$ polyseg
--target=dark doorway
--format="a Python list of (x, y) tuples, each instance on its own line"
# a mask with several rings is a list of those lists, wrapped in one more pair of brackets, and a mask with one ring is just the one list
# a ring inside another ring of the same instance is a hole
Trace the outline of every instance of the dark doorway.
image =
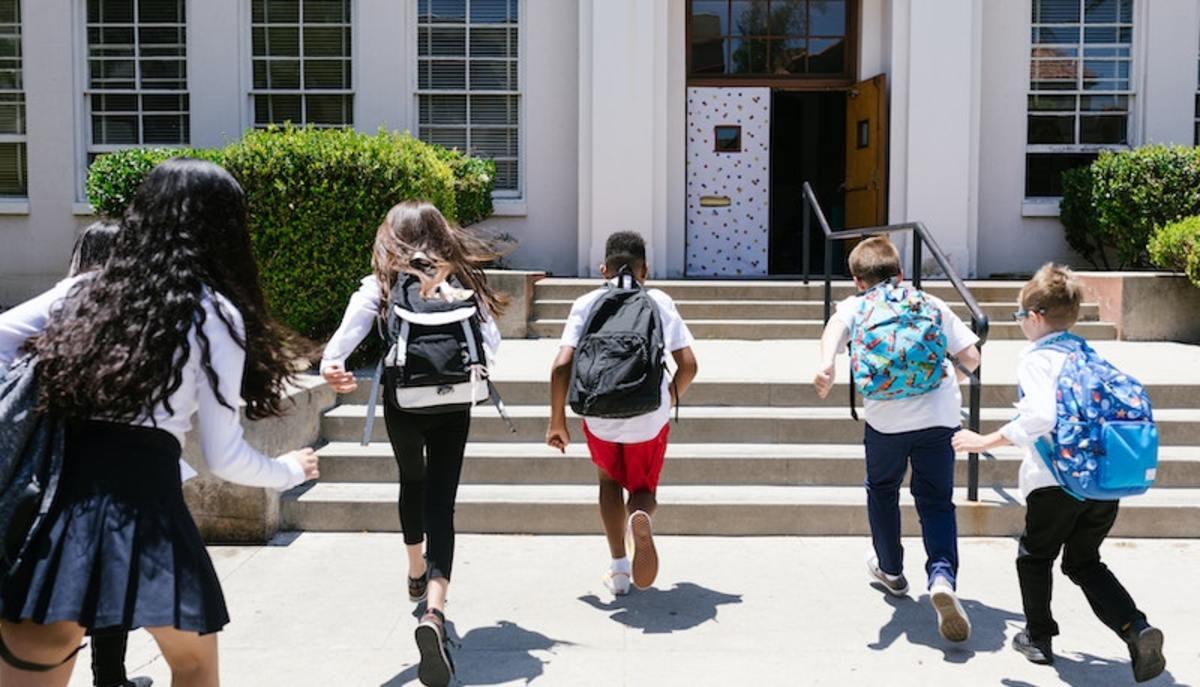
[[(804, 272), (802, 244), (802, 185), (806, 180), (812, 185), (833, 229), (843, 227), (845, 212), (843, 187), (846, 176), (846, 93), (842, 91), (798, 91), (774, 90), (772, 96), (770, 176), (771, 180), (769, 268), (771, 275), (798, 275)], [(811, 226), (809, 269), (812, 274), (823, 274), (825, 244), (819, 227), (814, 221)], [(834, 274), (844, 273), (844, 249), (839, 241), (834, 246)]]

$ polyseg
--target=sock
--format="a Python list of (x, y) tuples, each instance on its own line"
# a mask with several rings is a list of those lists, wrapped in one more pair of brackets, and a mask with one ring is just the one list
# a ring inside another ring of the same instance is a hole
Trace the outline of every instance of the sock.
[(631, 572), (631, 561), (627, 554), (625, 557), (613, 559), (611, 565), (611, 570), (614, 572), (620, 572), (627, 573)]

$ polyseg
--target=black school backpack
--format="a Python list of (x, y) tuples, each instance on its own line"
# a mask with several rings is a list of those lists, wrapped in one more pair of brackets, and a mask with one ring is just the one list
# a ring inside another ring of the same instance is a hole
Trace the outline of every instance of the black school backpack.
[(663, 327), (657, 305), (652, 298), (624, 269), (617, 279), (617, 285), (608, 284), (605, 292), (596, 302), (586, 322), (574, 356), (568, 399), (573, 412), (585, 417), (627, 418), (652, 412), (662, 404), (661, 387), (666, 368)]
[[(391, 292), (385, 313), (380, 319), (380, 328), (387, 350), (376, 371), (362, 445), (369, 443), (372, 431), (380, 376), (385, 379), (385, 401), (406, 412), (434, 414), (466, 410), (477, 404), (492, 400), (514, 433), (495, 386), (490, 379), (482, 332), (481, 308), (475, 297), (453, 300), (436, 297), (427, 299), (422, 296), (420, 279), (403, 274)], [(452, 276), (446, 283), (449, 291), (462, 290), (462, 284)]]

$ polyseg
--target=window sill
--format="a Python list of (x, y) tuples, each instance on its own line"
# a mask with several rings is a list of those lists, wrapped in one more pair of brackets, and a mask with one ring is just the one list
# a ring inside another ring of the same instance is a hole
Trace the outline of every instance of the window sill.
[(13, 216), (26, 215), (30, 215), (30, 206), (28, 200), (16, 199), (0, 199), (0, 215), (9, 215)]
[(1035, 217), (1056, 218), (1060, 216), (1060, 198), (1027, 198), (1023, 200), (1022, 209), (1022, 217)]
[(493, 200), (493, 216), (506, 217), (523, 217), (528, 215), (527, 203), (523, 200), (513, 199)]
[(84, 202), (78, 202), (72, 204), (72, 213), (76, 216), (96, 216), (96, 212), (94, 208), (90, 203)]

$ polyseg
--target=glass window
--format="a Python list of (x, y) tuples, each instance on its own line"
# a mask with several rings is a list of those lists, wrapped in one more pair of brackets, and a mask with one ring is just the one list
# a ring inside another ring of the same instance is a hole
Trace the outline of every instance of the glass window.
[(693, 76), (749, 75), (772, 76), (847, 76), (848, 0), (690, 0), (690, 56), (689, 73)]
[(0, 196), (23, 197), (27, 195), (27, 153), (25, 111), (25, 97), (23, 89), (23, 68), (20, 0), (0, 0)]
[(124, 147), (141, 145), (184, 146), (190, 142), (190, 122), (186, 51), (186, 0), (87, 0), (87, 82), (85, 94), (89, 116), (89, 162), (97, 154)]
[(1091, 163), (1102, 149), (1124, 149), (1130, 146), (1130, 113), (1134, 92), (1131, 75), (1134, 0), (1032, 0), (1030, 84), (1027, 106), (1026, 197), (1056, 197), (1061, 195), (1061, 172)]
[(428, 142), (494, 160), (497, 168), (495, 187), (497, 197), (519, 197), (521, 193), (520, 166), (521, 152), (520, 129), (519, 34), (519, 0), (418, 0), (417, 43), (417, 79), (418, 137)]
[(252, 97), (255, 127), (261, 128), (290, 122), (298, 126), (335, 127), (353, 126), (354, 109), (351, 0), (251, 0)]

